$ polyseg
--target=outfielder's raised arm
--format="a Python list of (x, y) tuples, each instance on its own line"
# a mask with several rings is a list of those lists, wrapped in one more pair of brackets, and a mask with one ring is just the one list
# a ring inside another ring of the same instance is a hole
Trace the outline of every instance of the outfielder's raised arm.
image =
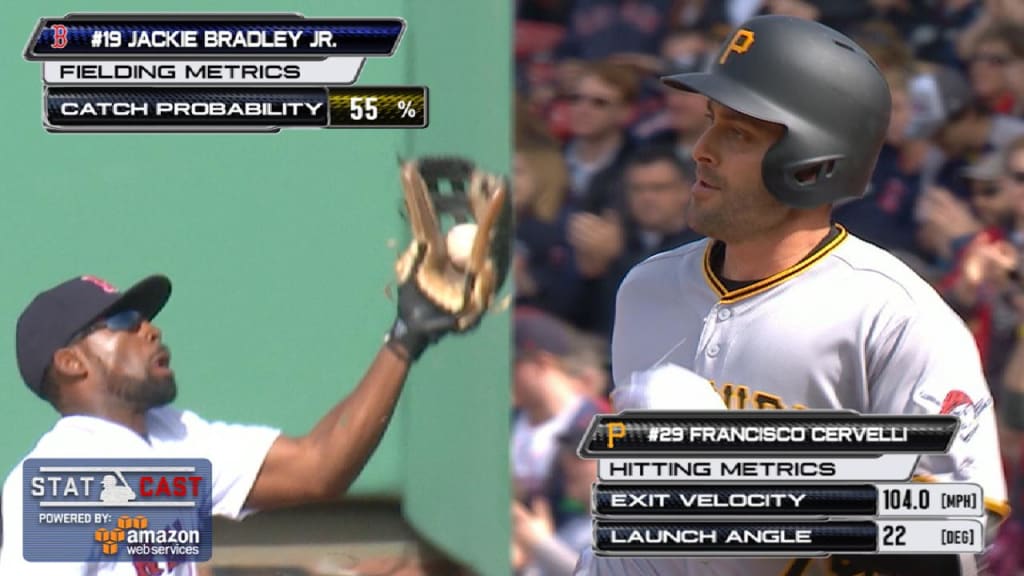
[(354, 391), (330, 410), (307, 435), (297, 438), (280, 436), (270, 448), (246, 502), (246, 508), (265, 510), (333, 499), (347, 490), (363, 468), (386, 430), (408, 373), (409, 362), (384, 345)]
[[(432, 344), (450, 332), (466, 332), (476, 327), (503, 282), (508, 266), (509, 241), (507, 188), (501, 179), (476, 169), (469, 161), (452, 158), (426, 158), (402, 164), (402, 182), (413, 241), (396, 264), (399, 282), (396, 320), (372, 363), (354, 391), (332, 408), (307, 435), (298, 438), (278, 437), (269, 450), (247, 500), (246, 508), (268, 509), (333, 499), (346, 491), (364, 467), (385, 432), (412, 363)], [(459, 269), (447, 251), (440, 221), (441, 214), (449, 214), (457, 221), (478, 226), (464, 269)], [(452, 189), (441, 199), (438, 181), (449, 180)]]

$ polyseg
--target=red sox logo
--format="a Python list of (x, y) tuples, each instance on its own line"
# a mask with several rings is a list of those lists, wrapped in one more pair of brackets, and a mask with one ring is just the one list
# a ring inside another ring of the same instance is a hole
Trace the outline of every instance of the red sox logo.
[(117, 289), (112, 285), (104, 280), (94, 276), (87, 275), (81, 277), (81, 280), (88, 282), (97, 286), (105, 292), (110, 293), (117, 293)]

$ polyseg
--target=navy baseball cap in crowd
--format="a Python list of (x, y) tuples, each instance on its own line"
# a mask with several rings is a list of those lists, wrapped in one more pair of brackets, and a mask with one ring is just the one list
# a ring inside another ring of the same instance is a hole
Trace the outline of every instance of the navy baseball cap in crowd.
[(518, 360), (523, 354), (534, 352), (545, 352), (560, 357), (570, 356), (575, 350), (574, 341), (572, 330), (566, 323), (542, 311), (531, 308), (520, 308), (515, 313), (514, 327), (515, 345), (515, 355)]
[(154, 318), (166, 304), (171, 292), (171, 284), (167, 276), (153, 275), (140, 281), (123, 293), (107, 282), (94, 276), (75, 277), (37, 295), (18, 318), (16, 330), (16, 354), (20, 373), (27, 386), (41, 398), (44, 378), (56, 351), (69, 344), (75, 335), (103, 317), (124, 310), (136, 310), (148, 319)]

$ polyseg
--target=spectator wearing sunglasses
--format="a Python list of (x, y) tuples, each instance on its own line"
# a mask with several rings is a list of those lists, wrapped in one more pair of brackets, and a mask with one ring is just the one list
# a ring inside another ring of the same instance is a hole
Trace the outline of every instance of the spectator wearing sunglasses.
[(570, 130), (572, 135), (565, 152), (566, 161), (570, 176), (570, 203), (577, 208), (599, 215), (612, 204), (617, 182), (621, 175), (625, 160), (633, 146), (626, 130), (632, 118), (632, 105), (637, 93), (636, 77), (629, 68), (606, 62), (596, 62), (587, 66), (578, 78), (570, 96)]
[[(210, 492), (213, 516), (239, 520), (257, 511), (330, 501), (344, 492), (362, 469), (383, 434), (407, 374), (409, 363), (385, 343), (355, 389), (324, 416), (308, 435), (288, 438), (272, 427), (208, 421), (193, 412), (170, 407), (178, 392), (169, 349), (153, 320), (171, 297), (171, 282), (164, 276), (154, 275), (121, 292), (99, 278), (87, 276), (73, 278), (37, 295), (19, 316), (16, 331), (16, 353), (19, 372), (30, 391), (53, 406), (61, 416), (26, 458), (203, 458), (211, 461), (214, 472)], [(157, 557), (121, 562), (98, 560), (93, 562), (27, 563), (23, 557), (23, 470), (21, 462), (9, 474), (3, 488), (3, 546), (0, 550), (0, 574), (26, 576), (157, 574), (195, 576), (198, 567), (193, 562), (176, 563)]]
[(1009, 85), (1006, 69), (1012, 59), (1011, 44), (1015, 41), (1011, 36), (1016, 32), (1014, 28), (1003, 25), (994, 25), (981, 33), (977, 38), (968, 59), (968, 68), (972, 90), (979, 101), (990, 111), (1000, 114), (1011, 114), (1015, 106), (1014, 97)]

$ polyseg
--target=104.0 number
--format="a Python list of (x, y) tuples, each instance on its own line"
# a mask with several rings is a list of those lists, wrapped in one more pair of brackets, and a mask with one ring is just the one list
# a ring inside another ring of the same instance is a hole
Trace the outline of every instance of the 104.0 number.
[(930, 493), (926, 490), (898, 489), (882, 489), (882, 501), (886, 510), (925, 510), (929, 508), (930, 504)]

